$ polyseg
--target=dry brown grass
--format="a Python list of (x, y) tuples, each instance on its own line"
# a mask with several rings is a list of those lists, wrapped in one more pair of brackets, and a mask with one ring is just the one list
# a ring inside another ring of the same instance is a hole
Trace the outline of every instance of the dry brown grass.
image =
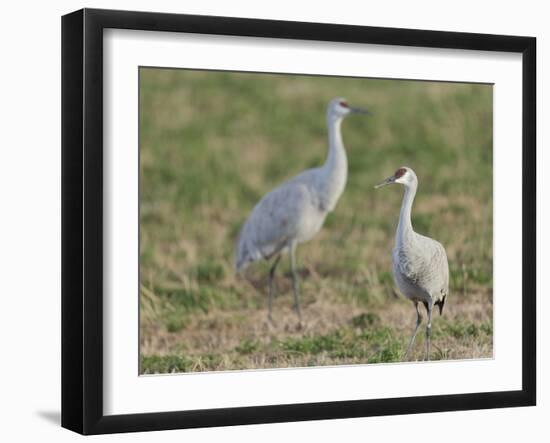
[[(289, 275), (278, 277), (277, 282), (279, 293), (274, 302), (274, 325), (267, 320), (265, 279), (248, 277), (252, 280), (236, 279), (228, 284), (240, 287), (247, 299), (234, 309), (212, 308), (205, 312), (195, 312), (180, 330), (171, 332), (166, 329), (163, 317), (167, 310), (145, 310), (143, 306), (162, 306), (162, 302), (143, 287), (141, 295), (153, 303), (142, 303), (141, 351), (144, 356), (187, 355), (195, 364), (191, 370), (216, 370), (365, 363), (371, 347), (373, 356), (381, 350), (378, 337), (365, 341), (360, 356), (332, 357), (325, 352), (311, 353), (281, 352), (273, 345), (289, 339), (299, 340), (305, 337), (327, 336), (337, 331), (359, 333), (384, 327), (392, 331), (392, 340), (400, 345), (400, 352), (404, 350), (415, 323), (415, 313), (412, 303), (395, 293), (392, 285), (376, 281), (376, 276), (358, 276), (355, 284), (365, 284), (370, 287), (377, 287), (382, 294), (379, 298), (365, 302), (339, 295), (330, 275), (322, 276), (315, 272), (302, 269), (302, 301), (304, 320), (301, 326), (292, 307), (291, 282)], [(432, 359), (492, 358), (492, 329), (468, 332), (467, 328), (473, 325), (492, 325), (492, 292), (475, 284), (466, 284), (463, 291), (450, 296), (442, 317), (434, 314)], [(424, 356), (424, 335), (419, 334), (409, 360), (422, 360)], [(242, 343), (252, 342), (261, 351), (243, 355), (236, 351)], [(367, 314), (373, 317), (373, 323), (367, 326), (355, 327), (353, 321)], [(200, 362), (203, 355), (221, 356), (213, 362)], [(403, 355), (395, 355), (399, 361)]]

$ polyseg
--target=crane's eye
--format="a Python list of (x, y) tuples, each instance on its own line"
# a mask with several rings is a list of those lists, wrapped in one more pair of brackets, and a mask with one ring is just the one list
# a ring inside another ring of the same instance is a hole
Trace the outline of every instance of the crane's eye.
[(347, 108), (349, 107), (348, 103), (345, 101), (340, 101), (340, 106)]
[(407, 170), (404, 168), (400, 168), (395, 172), (394, 176), (395, 178), (399, 178), (403, 176), (406, 172)]

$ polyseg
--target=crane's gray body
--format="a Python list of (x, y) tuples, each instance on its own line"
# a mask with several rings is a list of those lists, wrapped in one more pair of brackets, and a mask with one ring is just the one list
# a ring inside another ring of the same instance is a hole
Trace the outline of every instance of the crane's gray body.
[(425, 303), (441, 304), (448, 293), (448, 282), (449, 276), (447, 256), (443, 247), (439, 242), (419, 234), (412, 232), (411, 238), (405, 242), (397, 242), (392, 252), (393, 272), (395, 284), (406, 297), (413, 301)]
[(238, 271), (248, 263), (263, 259), (268, 259), (281, 252), (285, 252), (293, 243), (297, 245), (313, 238), (320, 230), (328, 213), (334, 208), (335, 202), (341, 194), (345, 186), (345, 177), (342, 177), (331, 192), (323, 192), (322, 183), (325, 175), (322, 167), (305, 171), (296, 177), (284, 183), (264, 196), (255, 207), (243, 227), (238, 241), (236, 262)]

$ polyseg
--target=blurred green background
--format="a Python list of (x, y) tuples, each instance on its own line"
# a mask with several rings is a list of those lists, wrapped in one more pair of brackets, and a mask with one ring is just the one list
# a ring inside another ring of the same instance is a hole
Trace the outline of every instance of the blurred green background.
[[(374, 191), (373, 186), (404, 164), (413, 168), (419, 179), (419, 188), (413, 209), (413, 226), (417, 232), (437, 239), (446, 247), (450, 269), (450, 293), (443, 317), (434, 316), (432, 359), (492, 357), (492, 86), (475, 84), (197, 71), (169, 69), (140, 68), (140, 344), (142, 373), (172, 372), (400, 361), (416, 319), (413, 304), (396, 293), (391, 276), (391, 255), (403, 189), (396, 186)], [(278, 293), (273, 307), (274, 327), (267, 322), (267, 263), (256, 263), (241, 277), (234, 276), (234, 248), (239, 229), (258, 200), (276, 185), (307, 168), (323, 164), (327, 150), (326, 105), (335, 96), (345, 97), (351, 105), (369, 108), (371, 116), (350, 115), (343, 123), (342, 130), (349, 162), (348, 184), (337, 206), (316, 238), (298, 247), (304, 327), (300, 329), (293, 307), (288, 258), (284, 258), (277, 277)], [(423, 334), (419, 334), (412, 359), (422, 359)]]

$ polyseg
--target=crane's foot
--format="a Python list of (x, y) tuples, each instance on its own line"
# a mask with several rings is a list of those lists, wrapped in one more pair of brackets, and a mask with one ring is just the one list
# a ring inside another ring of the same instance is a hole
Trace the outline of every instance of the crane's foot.
[(429, 344), (427, 348), (428, 349), (426, 349), (424, 357), (424, 361), (430, 361), (430, 353)]
[[(425, 361), (429, 361), (430, 359), (430, 355), (431, 335), (431, 322), (430, 320), (427, 326), (426, 333), (426, 344)], [(430, 311), (430, 319), (431, 320), (431, 313)]]
[(297, 314), (298, 318), (298, 330), (302, 330), (304, 328), (305, 324), (304, 324), (301, 312), (300, 307), (299, 305), (294, 305), (294, 308)]
[(277, 327), (276, 326), (276, 324), (271, 314), (268, 314), (267, 319), (267, 321), (268, 327), (273, 328)]

